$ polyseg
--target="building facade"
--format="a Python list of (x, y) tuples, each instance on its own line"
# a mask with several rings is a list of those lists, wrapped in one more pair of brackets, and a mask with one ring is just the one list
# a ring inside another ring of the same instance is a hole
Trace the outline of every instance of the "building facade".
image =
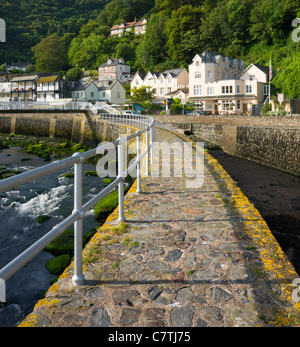
[(33, 74), (35, 75), (29, 75), (19, 76), (12, 78), (11, 83), (11, 100), (14, 101), (36, 101), (37, 93), (37, 81), (39, 77), (37, 74)]
[(130, 65), (125, 63), (124, 59), (121, 58), (117, 59), (112, 59), (108, 58), (106, 62), (99, 67), (98, 75), (98, 79), (100, 82), (105, 81), (113, 81), (118, 80), (122, 83), (126, 83), (131, 76), (131, 67)]
[(179, 69), (170, 69), (165, 71), (161, 73), (152, 72), (150, 71), (144, 76), (137, 72), (134, 76), (131, 83), (131, 90), (135, 88), (139, 88), (143, 86), (149, 87), (150, 89), (155, 91), (154, 95), (158, 98), (164, 99), (168, 94), (176, 91), (180, 89), (187, 89), (189, 84), (189, 74), (185, 68), (181, 68)]
[(194, 102), (197, 110), (202, 110), (209, 111), (213, 114), (242, 113), (251, 112), (252, 105), (263, 103), (268, 92), (268, 87), (267, 82), (268, 78), (267, 73), (268, 68), (254, 64), (250, 64), (246, 71), (244, 62), (225, 56), (206, 51), (200, 55), (196, 55), (189, 67), (189, 100)]
[(70, 95), (67, 95), (67, 90), (66, 81), (61, 79), (60, 79), (58, 75), (54, 75), (52, 76), (40, 77), (37, 81), (37, 101), (42, 102), (50, 102), (59, 99), (66, 98)]
[(124, 34), (129, 32), (133, 32), (135, 35), (144, 34), (146, 33), (147, 20), (144, 18), (139, 21), (135, 18), (136, 19), (132, 22), (125, 23), (121, 22), (120, 24), (114, 26), (110, 29), (111, 33), (110, 36), (116, 36), (120, 37)]
[(122, 84), (117, 80), (113, 81), (115, 82), (107, 83), (97, 82), (93, 81), (87, 82), (82, 82), (80, 81), (75, 84), (72, 93), (72, 99), (76, 101), (99, 102), (105, 102), (111, 104), (122, 104), (126, 102), (126, 92)]

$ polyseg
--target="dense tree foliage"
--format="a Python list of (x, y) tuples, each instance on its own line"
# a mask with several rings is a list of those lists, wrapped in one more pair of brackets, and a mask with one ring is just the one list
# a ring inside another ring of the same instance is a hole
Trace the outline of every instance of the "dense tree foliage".
[[(15, 0), (11, 2), (0, 0), (1, 5), (0, 16), (7, 21), (7, 44), (0, 44), (0, 64), (13, 60), (30, 61), (38, 65), (38, 57), (35, 49), (35, 60), (31, 49), (45, 38), (56, 34), (68, 52), (68, 65), (63, 68), (95, 69), (102, 63), (106, 61), (107, 57), (122, 57), (136, 70), (146, 71), (150, 70), (159, 71), (175, 67), (188, 66), (195, 54), (208, 50), (240, 59), (248, 63), (252, 62), (268, 66), (271, 58), (274, 72), (272, 92), (282, 91), (287, 97), (300, 98), (300, 81), (299, 77), (300, 55), (300, 42), (292, 41), (292, 32), (296, 29), (292, 25), (293, 20), (300, 17), (300, 0), (84, 0)], [(148, 19), (147, 31), (145, 35), (135, 35), (130, 32), (121, 37), (109, 37), (110, 29), (115, 24), (132, 21), (144, 17)]]
[(60, 71), (69, 65), (68, 64), (66, 48), (64, 44), (56, 34), (54, 34), (45, 38), (38, 44), (32, 48), (36, 60), (36, 64), (35, 69), (39, 72), (47, 72)]

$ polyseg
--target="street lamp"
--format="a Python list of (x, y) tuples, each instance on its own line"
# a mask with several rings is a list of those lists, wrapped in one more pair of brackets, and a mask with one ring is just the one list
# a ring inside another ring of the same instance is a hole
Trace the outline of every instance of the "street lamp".
[(148, 87), (146, 87), (147, 99), (147, 116), (149, 112), (148, 107), (148, 95), (150, 91), (150, 88)]

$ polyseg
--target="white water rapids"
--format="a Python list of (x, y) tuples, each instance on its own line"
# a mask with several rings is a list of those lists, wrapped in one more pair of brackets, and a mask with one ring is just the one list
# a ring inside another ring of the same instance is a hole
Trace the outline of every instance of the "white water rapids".
[[(71, 167), (60, 172), (51, 174), (4, 193), (0, 194), (0, 269), (4, 266), (46, 233), (54, 226), (73, 212), (73, 202), (74, 178), (63, 177), (63, 173), (73, 172), (73, 168)], [(0, 309), (0, 326), (15, 326), (31, 309), (42, 293), (47, 290), (54, 275), (50, 274), (45, 267), (46, 262), (54, 256), (43, 250), (29, 263), (6, 282), (6, 300), (9, 305)], [(6, 164), (7, 168), (24, 172), (39, 166), (47, 164), (42, 159), (26, 154), (19, 148), (11, 148), (0, 152), (0, 166)], [(99, 177), (83, 176), (83, 199), (84, 203), (93, 197), (105, 186)], [(93, 211), (89, 211), (84, 219), (84, 233), (97, 226)], [(39, 215), (47, 215), (52, 218), (41, 224), (37, 223)], [(92, 164), (84, 164), (83, 170), (95, 170), (96, 166)], [(33, 159), (25, 162), (20, 161), (24, 157)]]

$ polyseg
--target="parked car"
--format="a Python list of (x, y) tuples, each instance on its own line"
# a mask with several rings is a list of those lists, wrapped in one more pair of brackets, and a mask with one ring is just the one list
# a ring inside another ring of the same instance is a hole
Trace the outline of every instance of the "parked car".
[(140, 115), (140, 113), (134, 110), (125, 110), (123, 114), (126, 115)]

